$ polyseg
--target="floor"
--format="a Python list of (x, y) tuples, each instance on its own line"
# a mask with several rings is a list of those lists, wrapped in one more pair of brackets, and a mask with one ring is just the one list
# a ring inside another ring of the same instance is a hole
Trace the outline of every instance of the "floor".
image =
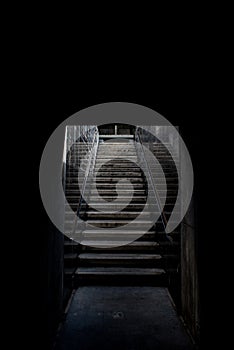
[(59, 333), (56, 344), (55, 350), (89, 350), (94, 349), (113, 350), (117, 349), (126, 350), (149, 350), (153, 349), (162, 350), (166, 350), (170, 349), (177, 350), (190, 350), (194, 349), (188, 336), (180, 320), (177, 315), (170, 298), (167, 288), (155, 287), (133, 287), (85, 286), (79, 288), (76, 292), (70, 305), (66, 319)]

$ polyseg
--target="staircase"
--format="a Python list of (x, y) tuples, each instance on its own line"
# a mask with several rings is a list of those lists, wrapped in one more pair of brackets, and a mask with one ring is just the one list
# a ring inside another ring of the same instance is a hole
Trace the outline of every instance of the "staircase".
[[(123, 225), (131, 222), (140, 214), (146, 204), (148, 189), (143, 172), (135, 163), (137, 156), (134, 142), (130, 139), (126, 140), (117, 139), (116, 142), (99, 142), (95, 166), (96, 176), (96, 183), (89, 183), (90, 189), (89, 205), (82, 203), (82, 219), (95, 228), (91, 230), (85, 229), (82, 234), (82, 244), (77, 244), (66, 237), (64, 246), (65, 250), (64, 260), (65, 268), (65, 280), (68, 285), (74, 286), (92, 284), (132, 284), (143, 285), (147, 284), (164, 286), (169, 284), (173, 276), (177, 274), (177, 270), (179, 259), (179, 231), (171, 233), (173, 240), (169, 241), (164, 231), (161, 218), (153, 225), (149, 231), (136, 240), (123, 246), (125, 239), (142, 232), (142, 228), (145, 222), (151, 222), (151, 213), (146, 211), (141, 222), (126, 231), (122, 230)], [(168, 152), (163, 145), (155, 142), (153, 151), (157, 157), (161, 158), (168, 181), (167, 201), (165, 207), (165, 215), (169, 215), (175, 199), (177, 185), (175, 171)], [(67, 174), (66, 194), (71, 201), (75, 200), (78, 193), (77, 184), (77, 169)], [(104, 207), (94, 190), (97, 185), (98, 194), (106, 201)], [(118, 204), (115, 203), (118, 191)], [(100, 167), (104, 160), (106, 163)], [(118, 211), (113, 214), (112, 210)], [(75, 157), (76, 148), (73, 153)], [(113, 227), (116, 231), (113, 234)], [(100, 207), (100, 211), (96, 210)]]

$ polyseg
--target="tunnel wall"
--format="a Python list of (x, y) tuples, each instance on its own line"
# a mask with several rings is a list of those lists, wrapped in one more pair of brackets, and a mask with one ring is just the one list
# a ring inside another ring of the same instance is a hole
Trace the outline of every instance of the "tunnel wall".
[[(41, 242), (40, 275), (40, 298), (39, 302), (40, 308), (40, 319), (42, 320), (40, 327), (39, 341), (42, 343), (43, 347), (47, 346), (49, 350), (52, 347), (57, 328), (63, 314), (63, 259), (64, 239), (64, 235), (58, 231), (58, 230), (48, 218), (46, 213), (42, 211), (40, 217), (41, 224), (40, 225)], [(55, 204), (58, 208), (60, 213), (63, 212), (63, 199), (58, 198)], [(63, 218), (62, 214), (61, 218)]]
[(199, 344), (200, 334), (200, 301), (199, 294), (198, 271), (198, 227), (196, 217), (197, 208), (196, 207), (196, 198), (194, 194), (190, 206), (182, 222), (181, 227), (181, 297), (182, 315), (185, 322), (195, 341)]

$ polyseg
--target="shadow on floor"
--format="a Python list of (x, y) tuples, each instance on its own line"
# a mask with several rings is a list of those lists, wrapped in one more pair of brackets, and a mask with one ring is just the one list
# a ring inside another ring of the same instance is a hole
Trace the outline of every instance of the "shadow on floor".
[(194, 349), (192, 343), (174, 309), (167, 289), (159, 287), (126, 287), (87, 286), (85, 287), (80, 287), (76, 292), (71, 303), (66, 319), (58, 335), (55, 347), (55, 350), (90, 350), (94, 349), (111, 350), (119, 349), (124, 350), (149, 350), (153, 349), (164, 350), (190, 350)]

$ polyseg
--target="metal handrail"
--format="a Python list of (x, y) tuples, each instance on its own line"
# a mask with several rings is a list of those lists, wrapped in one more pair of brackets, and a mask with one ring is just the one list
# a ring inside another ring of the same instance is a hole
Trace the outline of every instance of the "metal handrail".
[[(98, 137), (99, 133), (97, 129), (94, 133), (94, 135), (90, 151), (90, 153), (88, 161), (88, 165), (85, 172), (85, 176), (83, 182), (81, 191), (79, 201), (77, 208), (74, 224), (73, 228), (72, 235), (74, 235), (76, 229), (78, 218), (80, 213), (83, 200), (83, 197), (86, 186), (88, 176), (93, 169), (96, 161), (97, 147), (93, 146), (95, 145), (95, 139), (98, 146)], [(92, 160), (92, 156), (94, 156), (94, 161), (92, 165), (92, 169), (90, 169)], [(94, 154), (92, 154), (93, 152), (94, 149)]]
[(154, 185), (152, 173), (146, 157), (140, 134), (138, 130), (136, 130), (136, 134), (139, 140), (139, 143), (141, 147), (141, 153), (142, 151), (144, 161), (147, 169), (152, 186), (155, 198), (159, 208), (161, 214), (160, 214), (164, 228), (165, 234), (167, 235), (166, 231), (167, 221), (166, 216), (165, 218), (165, 213), (163, 212), (159, 196), (156, 189)]

